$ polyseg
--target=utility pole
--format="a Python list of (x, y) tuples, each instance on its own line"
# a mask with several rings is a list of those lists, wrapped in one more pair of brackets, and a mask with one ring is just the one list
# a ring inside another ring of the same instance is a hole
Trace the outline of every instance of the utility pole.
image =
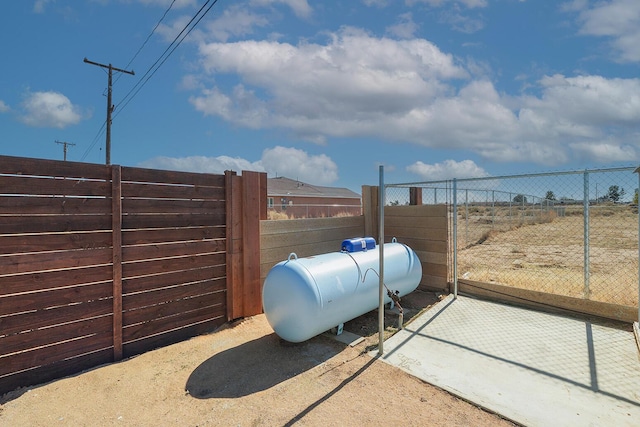
[(67, 147), (70, 146), (74, 146), (77, 144), (68, 142), (58, 141), (56, 139), (55, 143), (63, 145), (64, 161), (68, 160), (67, 159)]
[(90, 61), (85, 57), (83, 62), (93, 65), (108, 69), (108, 84), (107, 107), (106, 132), (106, 145), (105, 149), (106, 153), (106, 165), (111, 165), (110, 153), (111, 155), (111, 115), (113, 111), (114, 107), (112, 104), (112, 72), (115, 71), (124, 73), (132, 75), (136, 75), (133, 70), (129, 71), (121, 69), (114, 67), (110, 64), (106, 65)]

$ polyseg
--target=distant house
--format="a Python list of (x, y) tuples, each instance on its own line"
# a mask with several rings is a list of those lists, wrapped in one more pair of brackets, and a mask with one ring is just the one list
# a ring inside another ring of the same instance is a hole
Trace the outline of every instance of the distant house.
[(282, 213), (294, 218), (306, 218), (329, 217), (341, 215), (361, 215), (361, 195), (345, 188), (318, 186), (283, 177), (277, 177), (267, 179), (267, 210)]

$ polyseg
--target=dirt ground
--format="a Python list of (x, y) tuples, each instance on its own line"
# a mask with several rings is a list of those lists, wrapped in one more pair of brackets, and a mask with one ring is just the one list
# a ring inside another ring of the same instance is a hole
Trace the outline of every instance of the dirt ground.
[[(0, 426), (92, 426), (101, 425), (156, 426), (387, 426), (391, 425), (414, 426), (505, 426), (511, 423), (421, 381), (368, 355), (367, 351), (375, 348), (377, 341), (377, 312), (372, 312), (346, 324), (344, 329), (365, 336), (365, 341), (351, 348), (323, 334), (300, 344), (287, 344), (276, 337), (263, 314), (227, 325), (215, 332), (162, 348), (116, 363), (99, 367), (75, 376), (15, 391), (0, 398)], [(417, 291), (403, 299), (406, 321), (437, 300), (434, 294)], [(397, 325), (397, 318), (391, 315), (386, 318), (386, 325)], [(394, 327), (389, 327), (386, 333), (391, 334)]]

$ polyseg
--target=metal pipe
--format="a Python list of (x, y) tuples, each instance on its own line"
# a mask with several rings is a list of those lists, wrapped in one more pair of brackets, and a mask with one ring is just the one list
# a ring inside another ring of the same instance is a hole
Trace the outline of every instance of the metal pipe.
[(378, 356), (383, 356), (384, 328), (384, 211), (385, 199), (384, 176), (384, 165), (379, 165), (379, 196), (378, 200), (379, 208), (379, 278), (379, 298), (378, 317), (379, 339)]
[(454, 299), (457, 299), (458, 287), (457, 261), (457, 180), (455, 177), (453, 180), (453, 260), (454, 292)]
[[(634, 172), (638, 173), (638, 197), (636, 201), (637, 205), (636, 206), (638, 217), (638, 259), (640, 259), (640, 166)], [(638, 268), (638, 318), (637, 320), (640, 324), (640, 262)]]
[(584, 175), (583, 193), (584, 229), (583, 235), (584, 245), (584, 297), (585, 299), (589, 299), (590, 293), (590, 282), (589, 273), (590, 269), (589, 260), (589, 219), (589, 172), (585, 170)]

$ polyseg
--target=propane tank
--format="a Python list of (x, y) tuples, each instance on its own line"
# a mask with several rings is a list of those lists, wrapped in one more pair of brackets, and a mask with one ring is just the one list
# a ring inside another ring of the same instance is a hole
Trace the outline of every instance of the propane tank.
[[(379, 303), (379, 249), (377, 245), (368, 250), (365, 242), (361, 250), (350, 252), (346, 250), (299, 259), (293, 252), (287, 259), (275, 265), (268, 274), (265, 280), (262, 293), (263, 307), (267, 320), (278, 336), (289, 342), (301, 342), (377, 308)], [(416, 289), (422, 277), (422, 269), (420, 261), (414, 251), (406, 245), (393, 242), (384, 245), (384, 281), (387, 288), (400, 296), (404, 296)], [(385, 304), (392, 301), (386, 295)]]

